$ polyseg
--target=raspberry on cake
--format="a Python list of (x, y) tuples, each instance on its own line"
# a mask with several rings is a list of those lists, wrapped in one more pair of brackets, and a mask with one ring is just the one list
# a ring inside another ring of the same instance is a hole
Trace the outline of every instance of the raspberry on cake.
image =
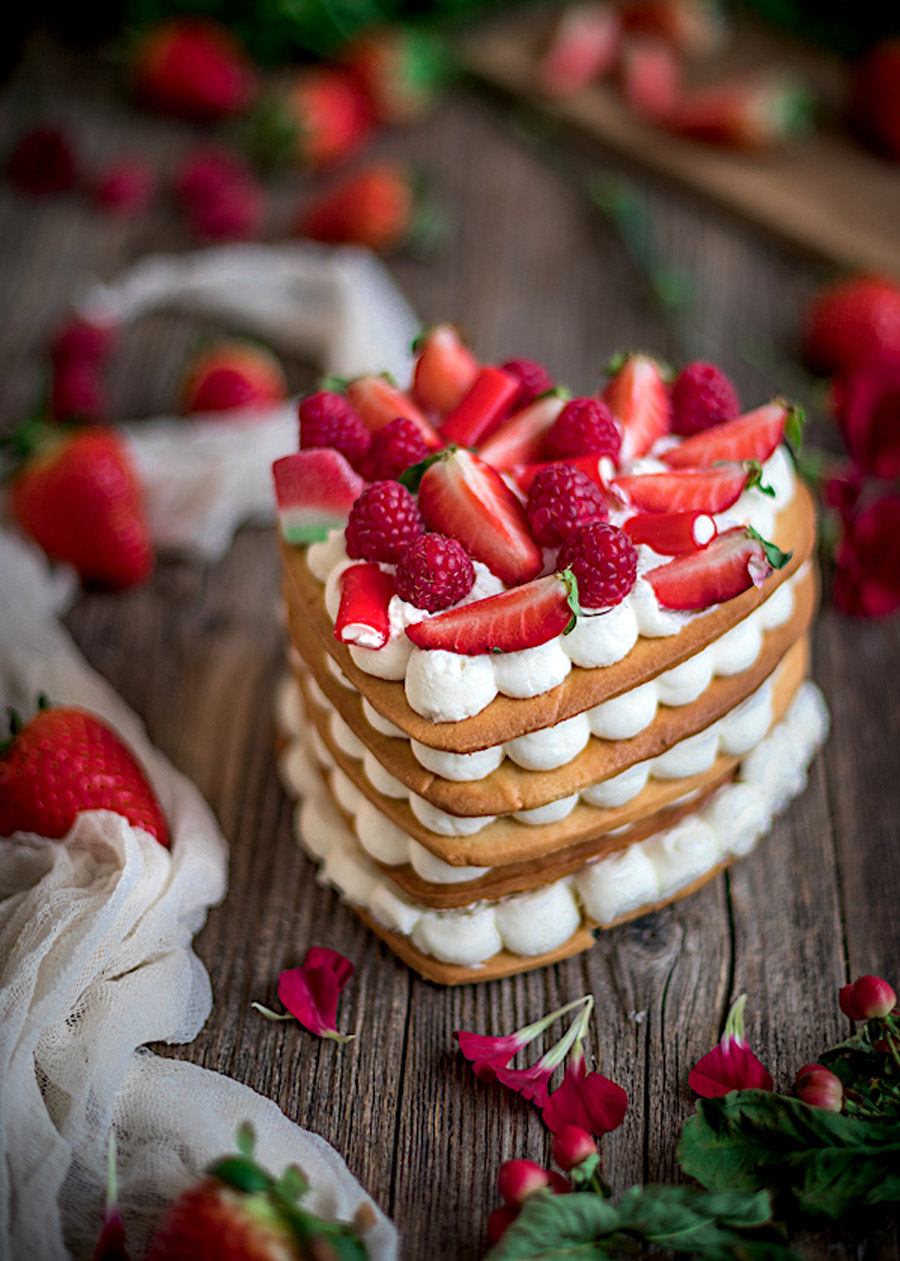
[(411, 393), (383, 377), (368, 376), (306, 407), (313, 435), (333, 444), (288, 455), (275, 466), (293, 673), (278, 702), (288, 742), (281, 761), (285, 782), (306, 800), (298, 815), (300, 837), (344, 897), (399, 956), (431, 980), (450, 984), (501, 976), (552, 962), (591, 945), (594, 933), (690, 893), (749, 850), (804, 782), (805, 768), (828, 729), (823, 701), (808, 679), (808, 630), (815, 607), (814, 510), (783, 443), (796, 429), (797, 412), (779, 399), (738, 415), (736, 395), (715, 365), (688, 364), (669, 391), (666, 372), (652, 356), (638, 352), (615, 361), (595, 396), (570, 398), (531, 360), (482, 366), (450, 326), (440, 325), (420, 341)]

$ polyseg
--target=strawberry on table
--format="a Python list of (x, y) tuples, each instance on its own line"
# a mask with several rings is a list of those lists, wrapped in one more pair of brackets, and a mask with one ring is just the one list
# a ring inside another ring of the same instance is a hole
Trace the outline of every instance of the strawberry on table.
[(428, 528), (457, 539), (472, 557), (482, 562), (507, 585), (516, 585), (529, 581), (541, 571), (543, 560), (541, 551), (530, 535), (523, 507), (497, 471), (482, 459), (464, 449), (451, 449), (438, 455), (423, 474), (419, 488), (419, 509)]
[(167, 848), (170, 842), (167, 822), (146, 775), (128, 747), (99, 717), (78, 708), (50, 708), (43, 701), (38, 713), (22, 726), (15, 714), (10, 723), (10, 738), (0, 749), (0, 836), (9, 837), (18, 830), (57, 840), (67, 835), (79, 813), (92, 810), (107, 810), (122, 815), (134, 826), (144, 830)]
[(208, 412), (219, 412), (250, 408), (267, 409), (283, 401), (287, 393), (287, 384), (282, 367), (272, 352), (253, 342), (232, 340), (213, 345), (202, 351), (189, 363), (183, 388), (182, 406), (185, 415)]
[(143, 581), (153, 569), (153, 551), (145, 516), (142, 491), (125, 445), (111, 430), (94, 427), (65, 431), (38, 426), (32, 432), (32, 452), (14, 475), (11, 485), (11, 511), (19, 526), (36, 541), (51, 558), (71, 564), (85, 580), (113, 588), (124, 588)]
[(462, 400), (473, 384), (481, 366), (452, 324), (441, 324), (428, 329), (418, 338), (414, 348), (417, 354), (413, 378), (412, 393), (424, 411), (440, 418), (447, 416)]
[(538, 65), (536, 79), (539, 90), (549, 97), (570, 96), (602, 78), (613, 67), (619, 50), (621, 22), (617, 8), (603, 0), (585, 0), (587, 2), (567, 5), (559, 17)]
[(217, 22), (201, 17), (179, 17), (158, 23), (139, 36), (132, 55), (131, 76), (135, 93), (144, 103), (156, 109), (192, 120), (209, 121), (244, 112), (256, 91), (256, 73), (245, 52), (229, 30)]
[(660, 364), (649, 355), (638, 353), (615, 358), (607, 368), (612, 375), (603, 392), (602, 398), (622, 427), (621, 455), (623, 460), (633, 459), (647, 453), (659, 438), (670, 432), (671, 410)]
[(777, 400), (693, 436), (665, 453), (662, 458), (673, 469), (702, 469), (722, 461), (757, 461), (762, 464), (772, 455), (787, 434), (796, 436), (803, 419), (802, 411), (782, 400)]
[(659, 123), (668, 118), (674, 110), (681, 92), (681, 65), (671, 45), (663, 39), (651, 36), (628, 38), (624, 44), (620, 66), (621, 89), (625, 100), (634, 113), (651, 123)]
[(659, 554), (673, 556), (696, 551), (708, 545), (716, 536), (717, 528), (713, 517), (703, 512), (685, 511), (641, 514), (630, 518), (624, 522), (623, 528), (633, 543), (640, 545), (646, 545)]
[(463, 446), (475, 446), (494, 431), (519, 391), (520, 385), (518, 379), (498, 368), (486, 365), (480, 369), (468, 392), (445, 420), (441, 428), (441, 437), (445, 443), (456, 443)]
[(770, 73), (716, 84), (686, 93), (665, 121), (668, 129), (682, 136), (704, 143), (753, 152), (769, 149), (806, 130), (812, 110), (812, 98), (804, 87), (780, 75)]
[(360, 563), (345, 570), (340, 579), (340, 604), (334, 626), (334, 635), (339, 642), (375, 650), (383, 648), (390, 637), (389, 603), (396, 591), (395, 577), (373, 563)]
[(377, 119), (386, 123), (406, 123), (423, 116), (433, 105), (447, 77), (448, 59), (443, 41), (431, 32), (397, 25), (368, 31), (351, 42), (342, 55), (342, 61), (359, 82)]
[(680, 468), (669, 472), (618, 476), (612, 481), (611, 486), (622, 495), (630, 506), (647, 513), (666, 513), (692, 511), (719, 513), (730, 507), (746, 489), (760, 485), (761, 467), (758, 461), (726, 461), (709, 468)]
[(351, 508), (367, 485), (353, 469), (341, 453), (332, 449), (313, 449), (290, 454), (275, 461), (272, 468), (281, 535), (290, 543), (303, 544), (324, 540), (331, 530), (345, 527)]
[(387, 425), (398, 417), (404, 417), (410, 420), (418, 427), (430, 449), (435, 451), (442, 445), (438, 435), (415, 402), (395, 385), (388, 375), (369, 375), (354, 379), (347, 385), (347, 396), (369, 431), (373, 433)]
[(761, 586), (774, 570), (782, 568), (790, 559), (790, 553), (785, 553), (764, 539), (750, 527), (736, 527), (718, 536), (709, 546), (697, 552), (681, 556), (646, 573), (645, 577), (663, 607), (674, 610), (690, 610), (703, 609), (734, 598), (754, 586)]
[(505, 469), (514, 465), (533, 463), (541, 458), (545, 434), (552, 426), (565, 406), (564, 394), (554, 392), (538, 399), (510, 417), (480, 446), (480, 456), (496, 468)]
[(295, 235), (333, 244), (360, 244), (385, 254), (400, 246), (412, 234), (415, 217), (415, 199), (412, 178), (404, 166), (387, 161), (371, 165), (349, 176), (316, 197), (298, 213), (294, 225)]
[(286, 89), (281, 104), (285, 119), (293, 131), (293, 156), (298, 165), (319, 169), (345, 159), (360, 148), (370, 136), (373, 121), (369, 104), (357, 81), (347, 72), (323, 65), (298, 71)]
[(814, 298), (808, 315), (805, 338), (807, 355), (813, 366), (822, 371), (849, 371), (900, 362), (900, 285), (885, 277), (861, 275), (851, 277), (821, 289)]

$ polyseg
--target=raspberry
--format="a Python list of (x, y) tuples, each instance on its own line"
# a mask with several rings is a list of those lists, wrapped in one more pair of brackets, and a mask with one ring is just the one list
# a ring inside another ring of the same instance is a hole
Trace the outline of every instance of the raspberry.
[(421, 535), (404, 553), (396, 574), (397, 591), (401, 598), (419, 608), (433, 613), (446, 609), (462, 600), (473, 588), (475, 577), (474, 566), (467, 552), (457, 540), (436, 533)]
[(526, 511), (533, 538), (543, 547), (559, 546), (578, 527), (607, 519), (607, 511), (600, 488), (581, 470), (565, 464), (554, 464), (535, 475), (529, 493)]
[(513, 359), (501, 365), (503, 371), (520, 380), (520, 388), (518, 394), (514, 396), (509, 406), (510, 411), (517, 411), (527, 406), (542, 394), (554, 389), (555, 383), (543, 365), (536, 361), (525, 359)]
[(317, 391), (299, 404), (300, 434), (300, 449), (319, 448), (332, 448), (340, 452), (355, 468), (368, 453), (372, 439), (361, 418), (348, 400), (342, 395), (327, 391)]
[(557, 566), (559, 571), (571, 568), (578, 582), (579, 602), (584, 609), (606, 608), (620, 603), (631, 590), (636, 580), (638, 555), (634, 545), (622, 529), (607, 523), (595, 523), (577, 529), (565, 542), (558, 555)]
[(618, 459), (621, 446), (621, 436), (613, 416), (606, 404), (601, 401), (587, 398), (576, 398), (567, 403), (547, 434), (545, 440), (545, 454), (547, 459), (562, 459), (584, 455), (610, 456), (614, 460)]
[(415, 500), (408, 490), (397, 481), (385, 480), (371, 484), (358, 498), (351, 509), (345, 535), (348, 555), (352, 558), (388, 563), (399, 563), (407, 549), (424, 532), (424, 526)]
[(362, 474), (370, 481), (396, 479), (411, 465), (423, 460), (430, 452), (419, 425), (405, 417), (398, 417), (377, 431), (372, 438), (370, 449), (363, 463)]
[(673, 413), (673, 431), (682, 436), (689, 436), (705, 430), (722, 422), (736, 418), (740, 411), (739, 399), (732, 383), (715, 364), (701, 362), (693, 362), (685, 367), (676, 379), (672, 388), (671, 398)]

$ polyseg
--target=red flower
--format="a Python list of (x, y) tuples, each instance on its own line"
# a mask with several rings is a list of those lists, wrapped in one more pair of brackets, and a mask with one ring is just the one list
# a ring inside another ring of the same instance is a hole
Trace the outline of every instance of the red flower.
[(622, 1123), (628, 1104), (628, 1094), (617, 1084), (597, 1071), (587, 1071), (583, 1052), (579, 1041), (567, 1065), (563, 1083), (553, 1091), (543, 1109), (543, 1120), (552, 1133), (557, 1133), (567, 1126), (575, 1126), (597, 1137), (614, 1130)]
[(870, 617), (887, 615), (900, 608), (900, 495), (889, 494), (844, 519), (844, 535), (837, 549), (833, 593), (834, 604), (842, 611), (853, 616)]
[(743, 1017), (746, 995), (741, 995), (734, 1003), (729, 1013), (721, 1041), (714, 1049), (700, 1059), (691, 1071), (688, 1080), (690, 1088), (697, 1094), (706, 1098), (720, 1097), (735, 1089), (752, 1089), (773, 1090), (774, 1084), (771, 1075), (752, 1051), (744, 1038), (744, 1022)]
[(841, 987), (839, 994), (839, 1004), (844, 1014), (853, 1021), (860, 1022), (875, 1018), (883, 1018), (889, 1015), (897, 1004), (897, 996), (892, 986), (882, 978), (870, 975), (858, 977), (852, 984)]
[[(588, 998), (584, 997), (569, 1003), (534, 1022), (508, 1035), (491, 1036), (457, 1030), (454, 1036), (465, 1058), (471, 1062), (476, 1076), (483, 1081), (493, 1081), (498, 1079), (500, 1069), (504, 1071), (517, 1052), (536, 1039), (550, 1024), (574, 1009), (587, 1004)], [(509, 1077), (518, 1072), (528, 1074), (534, 1070), (508, 1070)], [(505, 1083), (515, 1089), (519, 1089), (510, 1081)]]
[(833, 386), (835, 416), (852, 459), (862, 471), (888, 480), (900, 477), (900, 362), (888, 360), (834, 381)]
[(324, 947), (312, 947), (308, 951), (302, 965), (281, 972), (278, 979), (278, 997), (287, 1010), (285, 1014), (276, 1013), (258, 1003), (252, 1003), (253, 1007), (267, 1018), (273, 1020), (295, 1019), (308, 1030), (318, 1036), (340, 1042), (350, 1041), (354, 1035), (341, 1035), (336, 1030), (337, 1006), (340, 993), (354, 973), (354, 965), (339, 952)]

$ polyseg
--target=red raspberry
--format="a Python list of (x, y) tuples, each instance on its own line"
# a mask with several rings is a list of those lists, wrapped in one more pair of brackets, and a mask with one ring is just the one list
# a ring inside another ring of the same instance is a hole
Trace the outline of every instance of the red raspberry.
[(624, 531), (614, 525), (603, 523), (595, 523), (579, 528), (569, 537), (558, 554), (557, 567), (559, 571), (571, 568), (578, 582), (579, 602), (584, 609), (606, 608), (620, 603), (631, 590), (636, 580), (638, 555), (636, 548)]
[(348, 555), (352, 558), (388, 563), (399, 563), (408, 548), (425, 530), (415, 499), (401, 483), (389, 479), (372, 484), (358, 497), (351, 509), (345, 535)]
[(520, 383), (519, 391), (509, 405), (509, 412), (517, 411), (527, 406), (542, 394), (554, 389), (555, 383), (544, 366), (537, 361), (526, 359), (513, 359), (501, 365), (503, 371), (518, 379)]
[(576, 398), (568, 402), (545, 437), (545, 456), (551, 460), (592, 454), (608, 456), (614, 460), (618, 459), (621, 446), (621, 435), (611, 412), (603, 401), (587, 398)]
[(607, 519), (607, 510), (600, 489), (582, 470), (560, 463), (542, 470), (535, 476), (529, 491), (526, 512), (533, 537), (541, 545), (547, 547), (559, 546), (578, 527)]
[(300, 449), (321, 448), (332, 448), (340, 452), (355, 468), (368, 453), (372, 439), (361, 418), (347, 398), (342, 395), (328, 391), (317, 391), (299, 404), (300, 434)]
[(404, 417), (398, 417), (377, 431), (372, 437), (371, 446), (360, 470), (369, 481), (396, 479), (411, 465), (425, 459), (430, 452), (419, 425)]
[(672, 388), (671, 397), (673, 416), (673, 432), (683, 436), (689, 436), (710, 428), (722, 422), (736, 418), (740, 411), (739, 399), (732, 383), (716, 365), (699, 361), (688, 364), (677, 377)]
[(401, 598), (419, 608), (434, 613), (456, 604), (468, 594), (474, 585), (475, 573), (471, 559), (460, 543), (453, 539), (437, 533), (429, 533), (421, 536), (405, 552), (397, 570), (396, 579), (397, 591)]

